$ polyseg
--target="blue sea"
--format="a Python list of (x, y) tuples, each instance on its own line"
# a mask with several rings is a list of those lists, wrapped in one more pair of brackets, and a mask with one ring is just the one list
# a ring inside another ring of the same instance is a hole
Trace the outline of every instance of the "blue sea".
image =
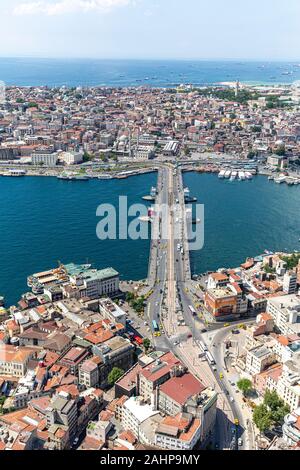
[(99, 204), (111, 204), (118, 209), (120, 196), (128, 196), (128, 205), (142, 202), (142, 196), (149, 193), (152, 186), (156, 186), (157, 176), (154, 172), (121, 180), (91, 180), (87, 182), (59, 180), (51, 177), (0, 178), (0, 190), (1, 194), (0, 211), (0, 295), (4, 295), (8, 306), (19, 300), (21, 294), (28, 291), (26, 283), (27, 277), (31, 274), (58, 266), (59, 261), (63, 263), (91, 263), (97, 268), (112, 267), (119, 271), (121, 279), (132, 280), (146, 279), (147, 275), (150, 246), (149, 240), (108, 240), (102, 241), (97, 238), (96, 230), (100, 217), (95, 216)]
[(214, 174), (202, 174), (192, 172), (184, 174), (184, 184), (190, 188), (191, 195), (198, 198), (198, 203), (204, 204), (204, 231), (205, 237), (203, 250), (190, 252), (192, 273), (197, 274), (222, 268), (232, 268), (238, 266), (245, 261), (247, 257), (254, 257), (267, 251), (284, 251), (289, 252), (300, 251), (300, 219), (299, 215), (300, 199), (300, 186), (280, 185), (270, 181), (264, 176), (256, 176), (250, 181), (237, 181), (221, 180)]
[[(77, 182), (65, 181), (50, 177), (0, 178), (1, 201), (0, 206), (0, 294), (5, 296), (8, 305), (17, 302), (21, 294), (28, 290), (26, 280), (28, 275), (56, 266), (58, 262), (92, 263), (97, 268), (112, 266), (120, 272), (122, 279), (143, 280), (147, 275), (150, 244), (148, 240), (112, 240), (100, 241), (96, 235), (96, 227), (100, 219), (96, 215), (98, 204), (109, 203), (117, 207), (119, 195), (128, 196), (128, 203), (142, 203), (141, 197), (149, 192), (150, 188), (156, 185), (157, 175), (153, 173), (129, 178), (124, 180), (92, 180), (88, 182)], [(202, 250), (191, 252), (191, 266), (194, 274), (225, 267), (236, 267), (249, 256), (255, 256), (266, 251), (285, 250), (289, 251), (300, 250), (300, 220), (299, 216), (300, 198), (300, 186), (278, 185), (262, 176), (254, 177), (253, 181), (233, 182), (218, 179), (217, 175), (192, 173), (184, 173), (184, 183), (205, 207), (205, 244)]]
[(151, 60), (106, 60), (84, 59), (46, 59), (24, 58), (0, 58), (0, 79), (8, 85), (31, 86), (102, 86), (121, 87), (147, 85), (157, 87), (170, 87), (181, 84), (208, 85), (239, 80), (244, 83), (253, 84), (291, 83), (300, 79), (300, 68), (298, 62), (263, 62), (230, 60), (224, 61), (213, 61), (205, 60), (199, 61), (179, 60), (175, 61)]

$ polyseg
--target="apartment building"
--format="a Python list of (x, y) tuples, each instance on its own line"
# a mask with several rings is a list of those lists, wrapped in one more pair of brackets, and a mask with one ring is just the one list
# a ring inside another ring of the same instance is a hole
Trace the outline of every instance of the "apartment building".
[(251, 376), (255, 376), (255, 375), (260, 373), (264, 370), (269, 366), (276, 363), (276, 356), (275, 352), (263, 345), (255, 347), (248, 352), (246, 358), (246, 370)]
[(101, 359), (97, 356), (93, 356), (92, 358), (87, 360), (80, 365), (79, 368), (79, 383), (87, 388), (89, 388), (96, 387), (99, 383), (99, 367), (101, 363)]
[(60, 359), (59, 363), (64, 366), (67, 367), (72, 375), (78, 376), (79, 372), (79, 367), (87, 358), (89, 354), (87, 350), (83, 348), (79, 347), (73, 347)]
[(180, 361), (170, 352), (162, 356), (158, 359), (145, 367), (138, 373), (138, 377), (137, 382), (138, 383), (137, 392), (146, 402), (151, 402), (153, 393), (156, 388), (160, 385), (167, 381), (176, 370), (181, 371), (179, 370), (186, 371), (185, 370)]
[(283, 366), (282, 374), (279, 380), (277, 386), (277, 392), (280, 397), (290, 406), (291, 412), (299, 408), (300, 408), (300, 367), (298, 362), (291, 361), (287, 361)]
[(132, 432), (137, 439), (141, 438), (140, 437), (140, 428), (143, 422), (152, 417), (156, 415), (159, 415), (159, 411), (153, 410), (153, 407), (146, 403), (145, 402), (142, 397), (131, 397), (125, 401), (122, 407), (122, 424), (123, 428)]
[(113, 302), (108, 298), (106, 299), (101, 299), (99, 302), (99, 310), (104, 319), (107, 319), (114, 323), (120, 323), (124, 325), (125, 326), (126, 325), (126, 321), (127, 315), (125, 311), (121, 309), (118, 305)]
[(31, 359), (36, 356), (37, 350), (32, 349), (25, 347), (19, 347), (15, 348), (13, 345), (0, 344), (0, 375), (10, 376), (17, 377), (22, 377), (26, 375), (27, 369), (28, 364)]
[(240, 316), (237, 313), (237, 296), (232, 290), (228, 288), (222, 288), (208, 289), (204, 297), (204, 304), (206, 309), (217, 321), (221, 321), (225, 319), (234, 318)]
[(295, 294), (297, 291), (297, 273), (293, 271), (288, 271), (290, 272), (286, 272), (283, 279), (283, 291), (287, 294)]
[(201, 423), (200, 419), (195, 419), (187, 414), (179, 414), (174, 417), (165, 417), (158, 426), (155, 433), (155, 445), (166, 450), (183, 451), (192, 451), (201, 438)]
[(112, 338), (107, 341), (102, 345), (93, 347), (93, 354), (101, 359), (101, 363), (99, 365), (99, 384), (101, 388), (105, 387), (107, 384), (107, 379), (110, 372), (115, 366), (125, 371), (129, 370), (133, 366), (134, 360), (134, 347), (130, 341), (121, 337), (117, 336)]
[(300, 335), (300, 296), (293, 294), (291, 295), (281, 296), (269, 299), (267, 305), (267, 312), (273, 317), (275, 324), (284, 335)]
[(284, 417), (284, 423), (282, 427), (283, 435), (284, 440), (291, 446), (298, 446), (300, 441), (300, 408), (299, 408), (293, 412)]
[(75, 400), (71, 399), (70, 395), (64, 392), (60, 392), (59, 394), (53, 397), (49, 405), (46, 410), (46, 416), (47, 426), (51, 431), (51, 427), (55, 435), (57, 425), (58, 427), (62, 426), (62, 430), (65, 431), (67, 430), (70, 439), (76, 434), (77, 428), (77, 405)]

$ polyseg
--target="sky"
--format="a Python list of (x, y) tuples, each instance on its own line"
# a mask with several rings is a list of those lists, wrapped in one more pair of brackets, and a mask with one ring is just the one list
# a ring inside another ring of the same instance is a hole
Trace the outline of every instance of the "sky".
[(147, 59), (199, 59), (300, 60), (300, 0), (163, 0), (0, 0), (0, 56), (4, 57), (87, 58)]

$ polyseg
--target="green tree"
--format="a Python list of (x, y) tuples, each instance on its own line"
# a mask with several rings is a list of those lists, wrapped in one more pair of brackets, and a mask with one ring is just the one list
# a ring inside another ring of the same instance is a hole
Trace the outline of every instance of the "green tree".
[(266, 405), (263, 404), (258, 406), (254, 409), (253, 416), (253, 420), (255, 424), (261, 433), (265, 432), (266, 430), (270, 429), (270, 428), (272, 424), (272, 419), (271, 414)]
[(150, 349), (151, 343), (149, 339), (148, 338), (144, 338), (143, 343), (143, 345), (145, 349), (145, 351), (148, 351)]
[(283, 422), (284, 416), (285, 416), (289, 413), (290, 409), (278, 395), (276, 391), (272, 391), (267, 390), (264, 399), (264, 403), (270, 411), (273, 423), (276, 425), (276, 424), (280, 424)]
[(137, 313), (142, 313), (144, 311), (145, 305), (145, 300), (143, 296), (136, 299), (134, 299), (131, 303), (131, 305)]
[(83, 161), (84, 163), (88, 162), (92, 160), (92, 156), (87, 152), (84, 152), (83, 157)]
[(127, 292), (126, 294), (126, 298), (125, 296), (127, 302), (131, 302), (135, 297), (133, 293), (131, 292)]
[(237, 387), (238, 387), (241, 392), (242, 390), (243, 395), (245, 396), (251, 391), (253, 387), (252, 383), (249, 379), (245, 378), (240, 380), (237, 382)]
[(112, 386), (124, 375), (124, 371), (121, 369), (116, 367), (115, 366), (109, 374), (108, 377), (108, 383), (111, 387)]

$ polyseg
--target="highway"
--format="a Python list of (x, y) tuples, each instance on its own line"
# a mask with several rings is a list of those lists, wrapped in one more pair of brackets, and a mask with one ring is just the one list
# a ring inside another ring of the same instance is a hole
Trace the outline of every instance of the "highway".
[[(150, 258), (153, 254), (148, 282), (152, 287), (153, 292), (149, 299), (147, 306), (147, 316), (152, 332), (152, 342), (158, 350), (167, 351), (171, 350), (206, 386), (214, 387), (218, 394), (218, 408), (215, 441), (217, 447), (221, 449), (238, 449), (238, 438), (243, 436), (243, 444), (240, 448), (252, 449), (252, 441), (244, 419), (242, 407), (237, 400), (231, 401), (230, 385), (227, 381), (221, 380), (220, 375), (224, 368), (224, 361), (221, 355), (221, 349), (211, 348), (211, 352), (215, 356), (217, 367), (209, 365), (207, 361), (198, 358), (202, 351), (199, 345), (199, 341), (205, 341), (205, 336), (201, 332), (205, 326), (200, 319), (193, 316), (189, 306), (193, 306), (193, 298), (190, 292), (191, 278), (185, 209), (185, 203), (181, 171), (170, 164), (166, 164), (159, 169), (158, 192), (156, 204), (156, 213), (153, 223), (153, 238)], [(160, 328), (161, 337), (157, 335), (152, 326), (153, 319), (157, 322)], [(239, 419), (239, 426), (235, 427), (235, 419)], [(222, 341), (223, 330), (220, 334), (220, 346)], [(215, 326), (215, 330), (222, 328), (222, 326)]]

